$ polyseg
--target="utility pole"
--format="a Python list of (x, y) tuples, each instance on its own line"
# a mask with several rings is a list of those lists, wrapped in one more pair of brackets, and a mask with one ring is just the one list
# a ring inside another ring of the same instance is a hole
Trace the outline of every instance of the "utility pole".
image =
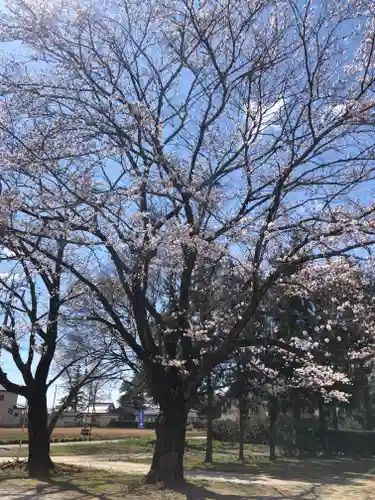
[(55, 410), (55, 406), (57, 393), (58, 385), (55, 385), (54, 397), (53, 399), (52, 414), (53, 414)]

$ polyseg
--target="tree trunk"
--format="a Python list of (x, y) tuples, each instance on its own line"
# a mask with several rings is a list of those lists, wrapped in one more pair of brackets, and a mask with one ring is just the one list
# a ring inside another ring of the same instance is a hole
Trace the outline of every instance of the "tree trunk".
[(244, 452), (245, 430), (246, 414), (246, 410), (244, 402), (243, 397), (240, 398), (239, 411), (239, 461), (245, 461)]
[(326, 439), (326, 421), (325, 410), (323, 401), (321, 397), (320, 396), (318, 400), (319, 422), (319, 429), (320, 437), (321, 449), (324, 456), (327, 454)]
[(28, 467), (29, 478), (45, 478), (49, 476), (50, 472), (53, 468), (53, 464), (50, 457), (50, 438), (48, 430), (48, 416), (46, 394), (45, 390), (39, 388), (28, 400), (28, 434), (29, 444)]
[(151, 468), (146, 479), (146, 483), (154, 483), (175, 484), (184, 480), (183, 465), (183, 460), (185, 443), (187, 412), (186, 408), (178, 406), (171, 401), (170, 407), (159, 415), (156, 425), (156, 441)]
[(205, 463), (212, 463), (213, 459), (213, 397), (212, 382), (211, 375), (208, 375), (207, 378), (207, 435), (206, 444)]
[(338, 410), (337, 405), (338, 404), (334, 403), (332, 409), (332, 425), (334, 430), (338, 430), (339, 426), (338, 417)]
[(269, 460), (274, 461), (276, 460), (276, 424), (279, 412), (279, 404), (277, 398), (271, 395), (270, 400), (269, 406), (270, 428), (269, 443), (270, 447), (270, 451)]
[(304, 451), (303, 446), (303, 442), (301, 439), (301, 414), (300, 397), (297, 392), (294, 396), (295, 400), (293, 404), (293, 409), (294, 431), (294, 438), (296, 449), (299, 456), (303, 455)]
[(365, 373), (364, 377), (363, 398), (364, 415), (365, 425), (365, 429), (368, 430), (373, 430), (372, 408), (371, 403), (371, 397), (369, 389), (369, 383), (367, 375)]

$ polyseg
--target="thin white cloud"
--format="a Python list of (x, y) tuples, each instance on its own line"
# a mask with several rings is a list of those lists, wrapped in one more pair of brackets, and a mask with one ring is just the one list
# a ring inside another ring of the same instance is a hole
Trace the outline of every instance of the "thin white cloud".
[(244, 107), (245, 116), (249, 115), (250, 118), (259, 129), (260, 131), (264, 131), (267, 127), (278, 127), (276, 121), (280, 110), (284, 104), (284, 99), (278, 99), (275, 103), (265, 108), (261, 108), (258, 102), (255, 101), (251, 102), (249, 108), (246, 104)]

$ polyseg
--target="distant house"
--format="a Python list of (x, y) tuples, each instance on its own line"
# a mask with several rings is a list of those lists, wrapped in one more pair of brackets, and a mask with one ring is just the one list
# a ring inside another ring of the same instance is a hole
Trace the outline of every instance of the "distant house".
[[(91, 405), (85, 410), (81, 412), (68, 411), (64, 411), (59, 418), (56, 424), (57, 427), (82, 427), (86, 425), (91, 425), (97, 427), (106, 427), (112, 422), (121, 422), (126, 428), (126, 424), (138, 422), (139, 418), (139, 411), (129, 405), (124, 413), (124, 407), (120, 413), (119, 409), (115, 409), (112, 403), (103, 402)], [(143, 419), (145, 424), (151, 424), (155, 423), (160, 412), (159, 407), (155, 406), (143, 410)], [(199, 420), (198, 413), (195, 409), (191, 409), (188, 414), (187, 421), (187, 425), (193, 425)]]
[[(66, 410), (62, 413), (56, 423), (56, 427), (82, 427), (83, 423), (83, 414), (79, 412), (71, 411)], [(50, 413), (50, 419), (54, 414), (55, 413)]]
[(0, 386), (0, 427), (20, 427), (22, 420), (22, 415), (24, 408), (21, 406), (17, 405), (18, 395), (9, 392), (2, 386)]
[(82, 427), (86, 425), (90, 425), (98, 427), (107, 427), (110, 422), (118, 419), (118, 414), (107, 411), (113, 408), (113, 404), (105, 402), (103, 403), (97, 403), (94, 405), (90, 405), (88, 408), (81, 412), (69, 411), (64, 411), (59, 418), (56, 424), (57, 427)]
[(118, 420), (118, 415), (109, 411), (113, 408), (113, 403), (108, 403), (97, 403), (94, 405), (90, 405), (83, 413), (84, 423), (99, 427), (107, 427), (110, 422)]
[[(130, 394), (125, 393), (121, 395), (121, 405), (115, 410), (118, 414), (118, 421), (124, 424), (138, 422), (139, 420), (139, 406), (134, 405), (134, 397)], [(144, 404), (143, 415), (143, 420), (145, 424), (151, 424), (155, 423), (160, 412), (159, 406), (152, 403), (152, 398), (146, 396), (141, 400)], [(198, 413), (195, 409), (190, 409), (187, 420), (188, 425), (192, 425), (199, 420)]]

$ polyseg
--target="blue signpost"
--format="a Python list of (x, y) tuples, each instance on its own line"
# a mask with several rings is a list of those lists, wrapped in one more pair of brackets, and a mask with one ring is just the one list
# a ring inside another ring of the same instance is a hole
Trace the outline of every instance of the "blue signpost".
[(137, 411), (138, 419), (138, 428), (140, 429), (144, 429), (144, 412), (143, 410), (139, 410)]

